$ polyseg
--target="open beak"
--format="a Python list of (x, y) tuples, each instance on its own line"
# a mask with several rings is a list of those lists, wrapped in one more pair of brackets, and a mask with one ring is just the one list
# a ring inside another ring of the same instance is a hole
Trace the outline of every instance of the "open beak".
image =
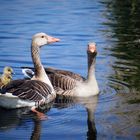
[(49, 36), (47, 36), (48, 41), (49, 45), (50, 43), (59, 42), (60, 40), (60, 39)]
[(92, 42), (91, 41), (88, 45), (88, 51), (92, 53), (96, 52), (96, 43)]

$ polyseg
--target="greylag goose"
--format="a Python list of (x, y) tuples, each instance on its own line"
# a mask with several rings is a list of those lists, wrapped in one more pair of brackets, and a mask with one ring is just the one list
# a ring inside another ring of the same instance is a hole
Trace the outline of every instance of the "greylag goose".
[(0, 93), (0, 106), (4, 107), (5, 108), (13, 108), (30, 107), (32, 111), (37, 112), (36, 108), (40, 105), (42, 104), (51, 102), (56, 96), (56, 94), (50, 81), (47, 75), (41, 62), (39, 53), (40, 51), (41, 46), (42, 46), (59, 41), (59, 39), (46, 35), (48, 34), (42, 33), (38, 33), (33, 36), (31, 46), (31, 53), (34, 66), (35, 70), (35, 75), (29, 80), (22, 79), (16, 80), (11, 81), (10, 83), (2, 88)]
[(12, 79), (13, 69), (10, 67), (6, 66), (3, 71), (3, 73), (0, 78), (0, 88), (2, 88), (2, 86), (7, 85)]
[[(89, 43), (87, 48), (88, 60), (88, 72), (87, 79), (86, 79), (80, 75), (69, 71), (55, 69), (53, 68), (45, 68), (45, 70), (52, 84), (55, 88), (56, 92), (56, 94), (68, 96), (77, 96), (84, 97), (88, 96), (97, 95), (99, 92), (99, 90), (95, 75), (95, 64), (97, 52), (96, 48), (96, 44), (93, 42), (91, 43)], [(32, 77), (34, 73), (34, 69), (32, 68), (27, 67), (23, 67), (22, 72), (23, 72), (25, 76)]]

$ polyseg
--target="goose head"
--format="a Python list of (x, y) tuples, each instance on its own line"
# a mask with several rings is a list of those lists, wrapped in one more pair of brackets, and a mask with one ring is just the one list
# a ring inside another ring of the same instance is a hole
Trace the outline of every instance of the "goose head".
[(3, 71), (4, 74), (9, 75), (13, 74), (14, 73), (12, 68), (8, 66), (6, 66)]
[(32, 45), (35, 46), (41, 47), (41, 46), (49, 44), (60, 41), (60, 39), (56, 38), (55, 38), (44, 33), (38, 33), (34, 35), (32, 39)]
[(96, 47), (96, 43), (92, 42), (88, 43), (87, 51), (88, 57), (88, 70), (90, 71), (94, 71), (91, 69), (93, 69), (95, 65), (97, 52)]
[(87, 53), (91, 55), (96, 56), (97, 52), (96, 47), (96, 43), (94, 42), (90, 42), (89, 44), (88, 42)]

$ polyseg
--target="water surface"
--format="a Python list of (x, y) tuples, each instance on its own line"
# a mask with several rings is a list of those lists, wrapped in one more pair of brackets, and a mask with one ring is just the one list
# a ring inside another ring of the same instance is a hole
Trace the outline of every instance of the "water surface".
[(41, 53), (41, 58), (45, 67), (49, 66), (72, 71), (80, 74), (86, 77), (87, 69), (86, 47), (89, 41), (95, 41), (97, 44), (98, 56), (97, 54), (96, 74), (100, 89), (100, 95), (91, 98), (81, 99), (64, 99), (60, 98), (56, 99), (55, 103), (51, 105), (44, 111), (48, 118), (41, 122), (34, 114), (25, 109), (11, 110), (7, 110), (0, 108), (0, 139), (4, 140), (13, 139), (21, 139), (25, 140), (32, 139), (38, 139), (42, 140), (49, 139), (65, 140), (106, 139), (116, 139), (125, 140), (140, 139), (140, 83), (139, 73), (140, 71), (140, 53), (139, 49), (140, 45), (140, 19), (139, 15), (140, 11), (139, 7), (140, 3), (136, 0), (132, 1), (110, 0), (98, 0), (94, 1), (90, 0), (85, 1), (81, 0), (74, 1), (56, 0), (51, 1), (45, 0), (18, 1), (18, 0), (8, 1), (0, 0), (0, 7), (0, 71), (1, 73), (4, 66), (12, 66), (15, 72), (14, 79), (23, 78), (20, 67), (23, 66), (33, 66), (30, 54), (30, 47), (32, 35), (38, 32), (45, 32), (53, 36), (60, 38), (61, 42), (42, 48)]

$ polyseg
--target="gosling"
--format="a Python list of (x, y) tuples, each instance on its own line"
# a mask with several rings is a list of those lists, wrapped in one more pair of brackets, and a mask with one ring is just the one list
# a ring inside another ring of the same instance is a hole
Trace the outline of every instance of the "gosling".
[(1, 88), (5, 85), (7, 85), (11, 80), (12, 82), (12, 78), (13, 70), (11, 67), (6, 66), (3, 71), (3, 73), (0, 77), (0, 88)]

